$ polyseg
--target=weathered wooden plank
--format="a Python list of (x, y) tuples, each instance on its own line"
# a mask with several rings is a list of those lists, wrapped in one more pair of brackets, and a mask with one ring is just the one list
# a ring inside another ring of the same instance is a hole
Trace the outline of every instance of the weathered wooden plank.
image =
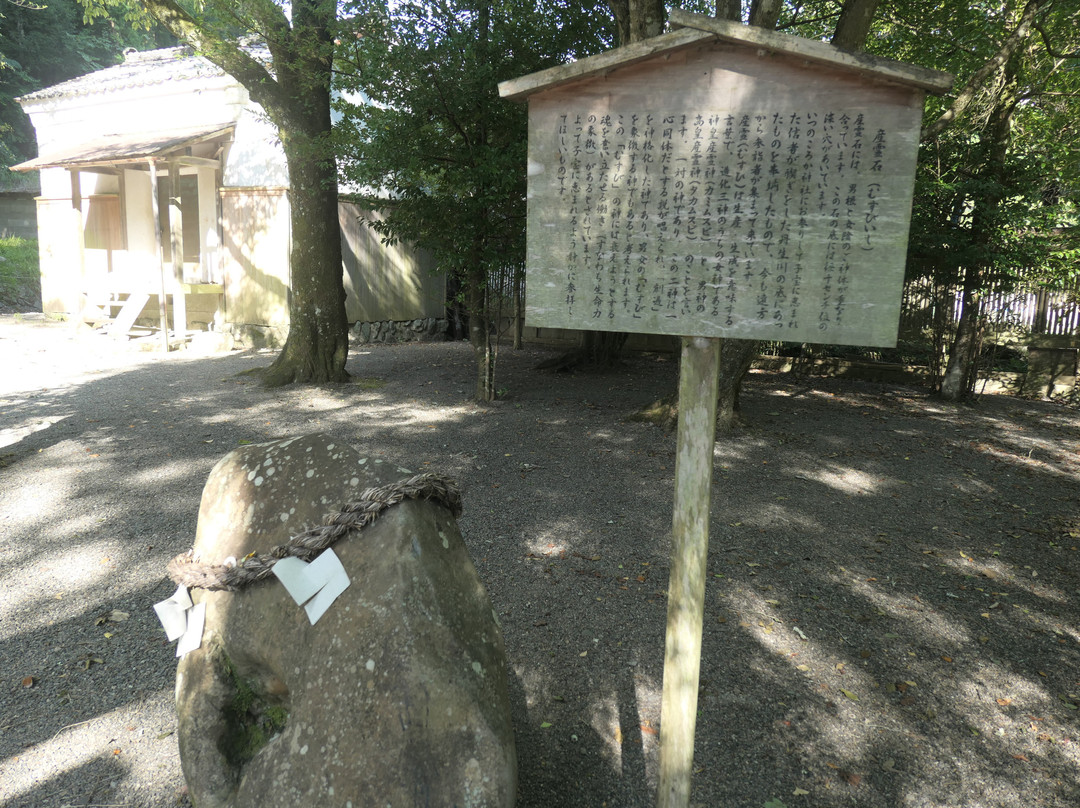
[(711, 33), (726, 41), (759, 47), (772, 51), (786, 54), (833, 67), (849, 69), (869, 77), (896, 82), (921, 89), (934, 94), (944, 94), (952, 88), (954, 77), (950, 74), (878, 57), (862, 52), (855, 53), (841, 50), (824, 42), (718, 19), (673, 8), (669, 18), (671, 23)]
[(532, 94), (640, 62), (646, 59), (715, 38), (732, 43), (799, 58), (809, 62), (850, 71), (878, 80), (893, 82), (937, 94), (948, 92), (955, 79), (949, 74), (866, 54), (843, 51), (826, 43), (687, 12), (680, 9), (671, 9), (670, 22), (682, 27), (656, 37), (522, 77), (499, 83), (500, 96), (512, 100), (523, 100)]
[(500, 83), (499, 90), (501, 96), (510, 100), (523, 100), (533, 93), (636, 63), (671, 50), (713, 38), (714, 34), (690, 28), (678, 30), (566, 64)]
[(720, 351), (720, 340), (701, 338), (684, 338), (681, 353), (675, 492), (660, 736), (660, 777), (657, 805), (661, 808), (686, 808), (689, 802), (700, 668), (704, 605)]

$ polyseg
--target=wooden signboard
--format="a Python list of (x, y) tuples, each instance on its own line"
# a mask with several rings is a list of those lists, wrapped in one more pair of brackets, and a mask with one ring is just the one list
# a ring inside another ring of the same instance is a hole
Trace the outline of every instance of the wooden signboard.
[(689, 804), (699, 676), (721, 337), (892, 346), (897, 334), (908, 228), (924, 92), (947, 90), (951, 77), (919, 68), (845, 53), (823, 44), (673, 10), (671, 20), (688, 27), (576, 63), (499, 85), (504, 98), (530, 98), (526, 323), (537, 326), (682, 335), (677, 450), (666, 634), (657, 806), (683, 808)]
[(529, 89), (529, 157), (526, 322), (535, 326), (699, 336), (888, 346), (895, 345), (924, 89), (866, 68), (856, 71), (843, 64), (808, 61), (803, 54), (764, 49), (686, 29), (669, 36), (691, 41), (604, 72)]

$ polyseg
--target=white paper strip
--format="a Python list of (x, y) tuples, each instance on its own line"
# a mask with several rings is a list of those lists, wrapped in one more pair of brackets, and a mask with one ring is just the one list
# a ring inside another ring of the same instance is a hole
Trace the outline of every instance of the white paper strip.
[(179, 659), (186, 654), (197, 649), (201, 646), (201, 642), (204, 629), (206, 604), (202, 602), (193, 606), (187, 613), (187, 628), (177, 646), (176, 655)]
[(310, 574), (309, 569), (314, 564), (309, 564), (295, 557), (286, 557), (277, 561), (272, 568), (274, 574), (281, 582), (297, 604), (302, 604), (315, 595), (323, 585), (317, 578)]
[(340, 560), (329, 548), (309, 565), (309, 573), (317, 574), (324, 584), (318, 593), (305, 606), (305, 610), (309, 618), (311, 625), (315, 624), (344, 590), (350, 585), (350, 580)]
[(309, 564), (294, 557), (283, 558), (275, 563), (273, 571), (297, 604), (304, 605), (311, 624), (314, 625), (343, 591), (350, 585), (350, 580), (341, 562), (332, 549), (328, 549)]
[(183, 635), (187, 629), (188, 620), (187, 611), (193, 606), (187, 589), (181, 584), (171, 597), (154, 605), (154, 609), (158, 616), (160, 621), (164, 628), (169, 641), (175, 640)]

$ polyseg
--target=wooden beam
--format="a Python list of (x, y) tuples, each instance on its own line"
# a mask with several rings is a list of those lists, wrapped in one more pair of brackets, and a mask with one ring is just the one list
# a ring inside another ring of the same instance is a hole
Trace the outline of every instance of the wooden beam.
[(187, 329), (186, 306), (186, 296), (182, 289), (184, 281), (184, 249), (182, 204), (180, 184), (180, 171), (179, 158), (172, 158), (169, 162), (169, 200), (168, 213), (174, 285), (173, 290), (173, 326), (176, 336), (181, 340), (185, 340)]
[(156, 251), (160, 282), (160, 291), (158, 292), (160, 325), (165, 352), (169, 352), (170, 346), (166, 305), (167, 305), (167, 287), (163, 256), (163, 248), (162, 231), (159, 214), (158, 189), (159, 191), (157, 170), (155, 158), (151, 157), (148, 162), (151, 191), (151, 208), (155, 238)]
[[(212, 168), (216, 169), (221, 167), (221, 163), (219, 159), (201, 157), (188, 155), (185, 155), (174, 158), (175, 162), (182, 166), (188, 166), (206, 168)], [(173, 163), (173, 158), (169, 160)]]
[(953, 78), (950, 74), (872, 56), (863, 52), (855, 53), (844, 51), (822, 42), (744, 25), (740, 23), (687, 12), (674, 7), (670, 12), (669, 22), (677, 28), (666, 34), (522, 77), (499, 83), (500, 96), (512, 100), (522, 100), (534, 93), (589, 77), (600, 76), (615, 69), (636, 63), (670, 51), (714, 39), (773, 52), (809, 62), (852, 71), (873, 79), (905, 85), (940, 95), (952, 88)]

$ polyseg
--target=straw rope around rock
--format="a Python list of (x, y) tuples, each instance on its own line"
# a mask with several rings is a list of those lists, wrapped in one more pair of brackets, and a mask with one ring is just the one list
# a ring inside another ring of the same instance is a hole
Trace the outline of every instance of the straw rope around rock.
[(235, 565), (205, 563), (195, 558), (193, 549), (172, 559), (167, 566), (168, 575), (174, 582), (191, 588), (236, 591), (271, 576), (274, 564), (284, 557), (296, 557), (307, 562), (351, 532), (360, 531), (376, 520), (386, 509), (407, 499), (431, 501), (448, 508), (456, 518), (461, 515), (462, 507), (460, 490), (456, 481), (433, 473), (425, 473), (394, 483), (364, 490), (357, 500), (344, 505), (338, 513), (329, 515), (324, 525), (308, 529), (263, 554), (252, 554), (237, 561)]

